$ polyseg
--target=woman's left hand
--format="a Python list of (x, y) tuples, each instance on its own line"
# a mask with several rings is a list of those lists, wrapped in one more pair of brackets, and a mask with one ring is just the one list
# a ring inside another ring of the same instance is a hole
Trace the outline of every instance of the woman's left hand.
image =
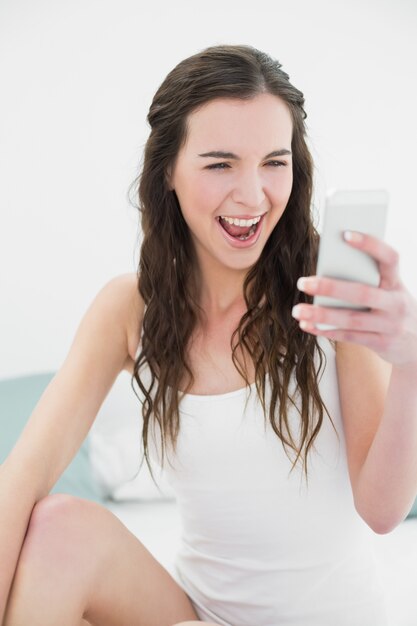
[[(371, 348), (385, 360), (395, 365), (417, 367), (417, 302), (402, 283), (399, 274), (399, 253), (383, 241), (370, 235), (355, 232), (361, 239), (347, 241), (350, 245), (367, 253), (377, 261), (380, 275), (380, 282), (378, 288), (360, 283), (317, 276), (301, 277), (296, 286), (302, 291), (311, 295), (322, 295), (340, 299), (360, 306), (369, 307), (370, 311), (365, 311), (317, 306), (310, 304), (302, 303), (293, 308), (293, 316), (300, 321), (300, 328), (315, 335), (322, 335), (336, 341), (343, 341), (361, 344)], [(315, 327), (316, 322), (336, 326), (338, 330), (320, 330)]]

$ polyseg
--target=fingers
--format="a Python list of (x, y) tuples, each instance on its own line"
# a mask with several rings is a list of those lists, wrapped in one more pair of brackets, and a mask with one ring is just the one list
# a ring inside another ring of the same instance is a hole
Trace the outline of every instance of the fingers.
[[(293, 316), (298, 319), (301, 330), (313, 335), (327, 337), (335, 341), (351, 342), (360, 344), (375, 350), (381, 349), (388, 338), (393, 336), (394, 326), (388, 317), (381, 312), (365, 313), (358, 311), (317, 307), (312, 305), (302, 304), (293, 308)], [(330, 325), (330, 329), (317, 328), (316, 324), (323, 324)]]
[(400, 297), (396, 303), (396, 295), (388, 292), (402, 286), (399, 274), (399, 255), (397, 251), (383, 241), (370, 235), (353, 231), (345, 231), (344, 235), (349, 245), (358, 249), (369, 255), (377, 262), (380, 275), (380, 283), (378, 287), (369, 286), (363, 283), (323, 277), (311, 277), (299, 279), (297, 285), (299, 289), (310, 294), (324, 295), (349, 302), (364, 307), (386, 311), (393, 310), (394, 314), (397, 307), (401, 308)]
[[(416, 363), (417, 319), (417, 303), (404, 286), (399, 276), (399, 255), (394, 249), (375, 237), (360, 234), (359, 239), (353, 238), (348, 242), (373, 257), (378, 264), (381, 280), (378, 287), (351, 281), (318, 276), (302, 277), (297, 281), (297, 287), (310, 295), (322, 295), (342, 302), (340, 307), (314, 305), (307, 303), (300, 303), (293, 308), (292, 314), (299, 322), (300, 329), (313, 335), (320, 335), (335, 341), (356, 343), (369, 347), (387, 361), (396, 365)], [(355, 305), (357, 309), (344, 308), (345, 301)]]
[(308, 331), (313, 330), (315, 324), (324, 324), (336, 327), (338, 329), (347, 329), (352, 331), (361, 332), (382, 333), (392, 335), (398, 331), (398, 317), (388, 316), (380, 311), (376, 311), (371, 314), (367, 312), (356, 311), (340, 308), (321, 307), (305, 304), (299, 304), (293, 308), (292, 314), (300, 323), (301, 328)]
[(395, 292), (391, 292), (383, 289), (349, 281), (316, 276), (310, 277), (303, 277), (298, 280), (297, 287), (302, 291), (311, 295), (324, 295), (364, 307), (384, 311), (390, 311), (394, 313), (403, 309), (403, 295), (401, 291)]

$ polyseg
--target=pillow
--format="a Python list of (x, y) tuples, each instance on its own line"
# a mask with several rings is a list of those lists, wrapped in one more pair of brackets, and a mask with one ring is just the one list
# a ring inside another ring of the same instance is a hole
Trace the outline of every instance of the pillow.
[[(42, 394), (56, 372), (48, 372), (32, 375), (26, 375), (0, 380), (0, 463), (4, 462), (17, 441), (28, 419), (32, 413)], [(101, 502), (100, 490), (94, 481), (89, 458), (89, 442), (87, 437), (71, 462), (53, 487), (50, 493), (65, 493), (80, 497), (97, 502)]]
[(90, 460), (95, 481), (100, 487), (102, 497), (117, 501), (132, 500), (175, 500), (175, 493), (167, 481), (163, 470), (151, 462), (152, 468), (158, 487), (154, 484), (145, 459), (140, 466), (143, 456), (141, 439), (143, 422), (142, 417), (142, 406), (131, 386), (131, 375), (124, 369), (117, 378), (101, 407), (89, 433), (90, 445)]

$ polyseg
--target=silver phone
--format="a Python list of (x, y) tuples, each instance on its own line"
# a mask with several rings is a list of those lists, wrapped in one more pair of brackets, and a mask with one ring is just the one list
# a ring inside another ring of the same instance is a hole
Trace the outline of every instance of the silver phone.
[[(343, 239), (344, 230), (354, 230), (383, 239), (385, 234), (389, 196), (388, 192), (384, 190), (339, 190), (331, 189), (326, 195), (322, 234), (320, 239), (316, 275), (362, 283), (378, 287), (380, 279), (377, 262), (368, 254), (352, 247)], [(315, 295), (313, 301), (314, 305), (339, 308), (346, 308), (360, 310), (370, 310), (355, 304), (322, 295)], [(337, 327), (326, 324), (316, 324), (317, 328), (324, 330), (334, 329)]]

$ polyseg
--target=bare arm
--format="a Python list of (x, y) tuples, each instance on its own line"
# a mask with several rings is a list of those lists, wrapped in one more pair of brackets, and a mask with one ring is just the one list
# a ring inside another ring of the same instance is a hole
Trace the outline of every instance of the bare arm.
[(2, 624), (9, 592), (11, 587), (14, 574), (26, 533), (32, 511), (36, 500), (33, 489), (28, 484), (27, 478), (20, 472), (15, 472), (4, 464), (0, 468), (0, 591), (0, 623)]
[(364, 511), (363, 516), (377, 520), (383, 533), (390, 532), (406, 518), (417, 495), (417, 369), (393, 366), (384, 412), (381, 421), (358, 478), (356, 495), (358, 510)]
[(77, 452), (89, 431), (102, 404), (117, 377), (129, 359), (129, 330), (135, 326), (133, 317), (136, 316), (136, 337), (140, 326), (142, 308), (136, 289), (136, 279), (134, 274), (124, 274), (109, 281), (99, 292), (83, 317), (65, 361), (44, 392), (29, 419), (16, 444), (0, 469), (0, 624), (3, 619), (8, 596), (32, 511), (37, 501), (48, 494)]
[[(377, 263), (380, 277), (378, 287), (327, 277), (304, 277), (299, 288), (311, 295), (324, 295), (364, 307), (366, 311), (354, 311), (342, 308), (320, 307), (303, 304), (292, 313), (306, 324), (302, 327), (314, 335), (321, 334), (337, 342), (337, 365), (339, 389), (346, 441), (349, 470), (355, 505), (358, 512), (374, 531), (380, 533), (390, 532), (405, 518), (417, 494), (417, 384), (417, 301), (404, 285), (399, 274), (399, 253), (380, 239), (364, 233), (355, 233), (349, 244), (367, 254)], [(336, 330), (322, 331), (314, 326), (318, 323), (334, 325)]]

